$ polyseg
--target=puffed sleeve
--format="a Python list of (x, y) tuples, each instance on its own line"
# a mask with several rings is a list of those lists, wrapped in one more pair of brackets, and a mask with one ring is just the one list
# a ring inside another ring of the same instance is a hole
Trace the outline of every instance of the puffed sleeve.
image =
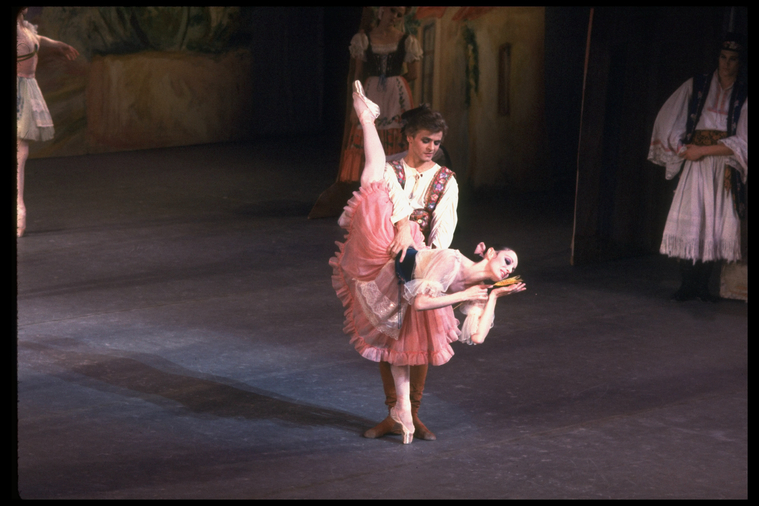
[(458, 186), (455, 177), (451, 177), (446, 186), (445, 191), (434, 210), (430, 226), (430, 230), (428, 243), (436, 248), (449, 248), (452, 241), (457, 222), (457, 209), (459, 194)]
[(391, 218), (393, 225), (404, 218), (408, 218), (413, 210), (409, 202), (408, 198), (405, 194), (399, 183), (394, 169), (391, 164), (386, 163), (383, 176), (388, 193), (393, 206), (393, 210)]
[(730, 148), (733, 152), (732, 159), (730, 165), (735, 167), (740, 173), (744, 184), (747, 180), (747, 157), (748, 159), (747, 144), (748, 116), (748, 99), (747, 97), (741, 109), (741, 111), (735, 135), (723, 139), (719, 142)]
[(457, 250), (445, 249), (446, 250), (429, 249), (417, 252), (413, 279), (404, 284), (404, 298), (410, 302), (419, 294), (424, 294), (435, 298), (445, 293), (453, 282), (460, 268), (461, 256)]
[(352, 39), (349, 47), (349, 51), (352, 58), (357, 59), (361, 59), (362, 61), (366, 61), (366, 55), (365, 53), (368, 47), (368, 36), (364, 33), (361, 32), (354, 35)]
[(417, 39), (414, 36), (410, 35), (406, 38), (405, 47), (405, 56), (404, 60), (406, 63), (416, 61), (421, 59), (423, 55), (423, 51)]
[[(477, 303), (474, 302), (462, 304), (459, 310), (466, 315), (466, 318), (462, 324), (461, 330), (461, 334), (459, 337), (459, 341), (471, 345), (476, 344), (471, 341), (471, 336), (478, 332), (480, 324), (488, 324), (484, 322), (479, 322), (485, 306), (485, 303)], [(494, 312), (489, 323), (489, 329), (494, 326)]]
[(651, 162), (666, 167), (666, 178), (671, 179), (678, 173), (683, 161), (678, 155), (684, 148), (682, 141), (686, 133), (688, 106), (693, 86), (693, 79), (691, 78), (682, 85), (675, 92), (665, 103), (659, 112), (655, 121), (648, 157)]

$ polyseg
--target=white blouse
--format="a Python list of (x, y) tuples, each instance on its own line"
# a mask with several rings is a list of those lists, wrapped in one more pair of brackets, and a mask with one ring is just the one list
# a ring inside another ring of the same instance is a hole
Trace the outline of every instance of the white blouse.
[[(440, 168), (437, 164), (432, 168), (420, 173), (401, 160), (402, 166), (405, 172), (406, 180), (405, 187), (401, 187), (392, 165), (386, 164), (383, 175), (393, 207), (392, 222), (396, 223), (403, 218), (408, 218), (413, 210), (424, 208), (428, 189), (433, 180), (435, 175)], [(448, 179), (446, 187), (433, 213), (430, 223), (430, 231), (427, 243), (434, 248), (449, 248), (452, 241), (457, 222), (457, 207), (459, 195), (458, 185), (455, 177)]]
[[(653, 163), (667, 167), (666, 178), (671, 179), (679, 172), (683, 159), (677, 155), (686, 149), (682, 142), (686, 133), (688, 106), (693, 88), (693, 78), (682, 84), (665, 103), (655, 121), (648, 158)], [(716, 70), (710, 84), (709, 92), (696, 128), (698, 130), (707, 130), (728, 131), (727, 123), (732, 86), (722, 90)], [(748, 97), (742, 107), (735, 135), (723, 139), (718, 142), (728, 147), (735, 153), (729, 157), (729, 164), (737, 169), (745, 182), (747, 178), (747, 147)]]

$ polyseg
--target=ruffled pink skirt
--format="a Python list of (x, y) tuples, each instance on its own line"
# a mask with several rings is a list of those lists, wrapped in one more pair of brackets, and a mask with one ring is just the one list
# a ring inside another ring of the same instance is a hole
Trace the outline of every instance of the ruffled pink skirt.
[[(357, 282), (376, 281), (379, 289), (391, 300), (398, 300), (399, 292), (397, 281), (389, 272), (394, 272), (393, 260), (387, 252), (387, 248), (394, 238), (395, 231), (391, 221), (392, 204), (383, 183), (378, 181), (357, 191), (346, 205), (340, 224), (347, 232), (344, 244), (337, 241), (338, 251), (329, 261), (333, 269), (332, 284), (345, 309), (345, 319), (344, 332), (351, 337), (350, 342), (363, 357), (376, 362), (384, 361), (394, 365), (441, 365), (449, 361), (454, 352), (449, 343), (458, 340), (458, 323), (450, 306), (434, 310), (418, 311), (411, 306), (406, 309), (397, 339), (380, 330), (368, 316), (357, 294)], [(412, 236), (417, 244), (424, 244), (423, 236), (415, 223), (411, 223)]]

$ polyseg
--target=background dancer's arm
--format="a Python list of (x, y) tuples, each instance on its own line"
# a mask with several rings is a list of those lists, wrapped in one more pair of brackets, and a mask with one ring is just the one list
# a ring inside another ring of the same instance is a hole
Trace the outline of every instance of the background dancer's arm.
[(407, 62), (407, 71), (404, 75), (405, 81), (409, 82), (413, 81), (417, 79), (419, 75), (420, 62), (421, 61), (417, 60), (412, 62)]
[(710, 146), (700, 146), (690, 144), (686, 146), (686, 150), (682, 152), (679, 156), (690, 161), (696, 161), (706, 156), (732, 156), (734, 153), (732, 149), (722, 144), (718, 144)]
[(53, 49), (59, 52), (63, 56), (69, 60), (73, 60), (78, 57), (79, 53), (75, 48), (63, 42), (54, 40), (44, 36), (39, 36), (39, 42), (41, 47), (48, 47)]

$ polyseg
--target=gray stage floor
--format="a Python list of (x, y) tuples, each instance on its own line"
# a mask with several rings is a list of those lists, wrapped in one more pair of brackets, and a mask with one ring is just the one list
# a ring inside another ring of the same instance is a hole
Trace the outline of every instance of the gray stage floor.
[(328, 261), (341, 234), (334, 219), (305, 219), (318, 194), (333, 182), (338, 158), (314, 139), (293, 138), (246, 145), (216, 145), (29, 161), (27, 172), (28, 235), (18, 241), (18, 469), (18, 494), (24, 499), (273, 498), (747, 498), (747, 302), (670, 303), (667, 296), (678, 287), (676, 265), (657, 255), (582, 267), (570, 267), (571, 207), (548, 208), (538, 196), (485, 205), (463, 198), (455, 247), (469, 255), (478, 241), (496, 239), (512, 246), (520, 255), (519, 273), (527, 281), (528, 291), (500, 301), (493, 332), (482, 346), (455, 345), (456, 356), (445, 366), (431, 368), (420, 414), (439, 440), (402, 445), (398, 435), (370, 441), (360, 434), (386, 415), (377, 365), (359, 357), (342, 332), (342, 308), (331, 287)]

